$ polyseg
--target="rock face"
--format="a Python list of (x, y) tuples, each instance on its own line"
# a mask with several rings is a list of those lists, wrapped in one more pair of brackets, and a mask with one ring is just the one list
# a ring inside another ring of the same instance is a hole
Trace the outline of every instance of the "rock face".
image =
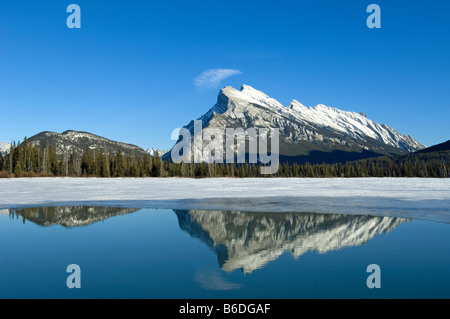
[(345, 247), (363, 245), (378, 234), (390, 231), (406, 220), (402, 218), (380, 217), (367, 216), (305, 213), (260, 213), (190, 210), (175, 210), (179, 223), (180, 228), (207, 244), (217, 255), (219, 264), (222, 269), (229, 272), (240, 268), (246, 274), (262, 267), (269, 262), (276, 259), (287, 250), (296, 258), (310, 251), (321, 253), (337, 250)]
[[(426, 146), (419, 143), (410, 136), (401, 134), (389, 126), (371, 121), (365, 114), (346, 111), (320, 104), (314, 107), (307, 107), (294, 99), (288, 106), (284, 106), (276, 100), (257, 90), (247, 85), (243, 85), (239, 91), (231, 87), (222, 88), (218, 96), (217, 103), (206, 113), (200, 118), (203, 128), (217, 128), (225, 132), (225, 128), (278, 128), (280, 135), (280, 159), (292, 162), (341, 162), (381, 155), (403, 154), (422, 149)], [(194, 120), (184, 127), (194, 134)]]
[(82, 132), (69, 130), (60, 134), (58, 133), (46, 131), (33, 136), (28, 139), (28, 142), (37, 145), (44, 147), (48, 144), (50, 146), (55, 145), (58, 154), (69, 153), (74, 149), (79, 153), (83, 153), (88, 148), (92, 150), (102, 149), (105, 154), (110, 152), (115, 153), (118, 149), (124, 154), (130, 155), (135, 154), (141, 156), (147, 154), (145, 150), (135, 145), (131, 144), (118, 142), (86, 132)]

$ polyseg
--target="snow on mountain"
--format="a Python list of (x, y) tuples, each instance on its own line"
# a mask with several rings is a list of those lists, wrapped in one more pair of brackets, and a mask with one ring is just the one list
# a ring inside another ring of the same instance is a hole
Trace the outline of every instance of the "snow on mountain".
[(305, 107), (294, 99), (287, 108), (283, 108), (281, 111), (303, 119), (305, 122), (314, 123), (319, 126), (347, 134), (356, 138), (364, 139), (364, 137), (369, 137), (395, 147), (402, 148), (408, 151), (414, 151), (425, 147), (408, 135), (404, 136), (385, 124), (381, 125), (367, 118), (366, 114), (339, 110), (339, 109), (331, 107), (320, 104), (315, 107)]
[(5, 153), (5, 152), (9, 152), (10, 150), (10, 148), (11, 144), (9, 143), (0, 142), (0, 152), (3, 156)]
[[(327, 106), (320, 104), (314, 107), (306, 107), (295, 99), (286, 107), (274, 99), (248, 85), (243, 85), (240, 91), (230, 87), (226, 87), (220, 92), (231, 100), (227, 110), (231, 107), (233, 116), (242, 117), (252, 105), (262, 106), (274, 112), (273, 116), (268, 119), (258, 119), (259, 124), (269, 124), (269, 127), (273, 127), (281, 117), (288, 118), (297, 121), (305, 126), (314, 126), (345, 134), (364, 141), (368, 138), (374, 139), (397, 148), (402, 148), (408, 151), (415, 151), (425, 147), (416, 141), (409, 135), (402, 135), (390, 127), (384, 124), (381, 125), (369, 119), (363, 114), (355, 112), (343, 111), (337, 108)], [(214, 108), (224, 110), (223, 105), (219, 105)], [(264, 113), (260, 112), (256, 116), (260, 116)], [(324, 138), (319, 135), (316, 139)], [(302, 137), (308, 139), (308, 135)], [(295, 140), (295, 133), (292, 139)], [(240, 115), (238, 111), (243, 111)]]
[(66, 153), (70, 153), (73, 149), (79, 153), (84, 152), (88, 147), (90, 150), (101, 149), (106, 153), (110, 152), (114, 153), (118, 150), (125, 154), (129, 155), (133, 154), (140, 155), (146, 154), (145, 150), (135, 145), (126, 143), (118, 142), (87, 132), (68, 130), (60, 134), (60, 133), (45, 131), (28, 138), (28, 142), (34, 145), (39, 145), (43, 147), (47, 144), (50, 146), (55, 145), (58, 154)]
[[(223, 129), (227, 127), (241, 127), (245, 129), (252, 127), (271, 128), (278, 128), (280, 133), (280, 155), (292, 156), (309, 155), (316, 152), (326, 155), (333, 151), (350, 153), (367, 152), (366, 157), (380, 155), (403, 154), (425, 148), (409, 135), (403, 135), (387, 125), (374, 122), (361, 113), (346, 111), (320, 104), (314, 107), (308, 107), (294, 99), (287, 107), (262, 92), (244, 84), (240, 91), (228, 86), (222, 89), (218, 96), (217, 103), (206, 113), (200, 118), (203, 128), (209, 127)], [(192, 120), (186, 127), (193, 133), (194, 122)], [(318, 160), (323, 159), (319, 156)]]
[(164, 151), (158, 150), (154, 148), (150, 148), (145, 151), (152, 156), (157, 156), (161, 157), (169, 151)]

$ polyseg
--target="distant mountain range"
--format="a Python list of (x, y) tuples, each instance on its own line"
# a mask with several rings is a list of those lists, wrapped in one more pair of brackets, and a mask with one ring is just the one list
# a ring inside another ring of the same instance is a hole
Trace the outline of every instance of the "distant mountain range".
[[(367, 118), (366, 114), (346, 111), (320, 104), (314, 107), (307, 107), (294, 99), (288, 106), (284, 106), (278, 101), (247, 85), (243, 85), (240, 91), (228, 86), (220, 91), (216, 104), (200, 118), (203, 129), (210, 128), (218, 128), (225, 132), (225, 128), (278, 128), (280, 133), (280, 161), (296, 162), (300, 163), (311, 162), (340, 162), (384, 155), (400, 155), (426, 148), (409, 135), (403, 135), (387, 125), (377, 123)], [(184, 126), (194, 135), (194, 120)], [(169, 157), (171, 153), (166, 153), (165, 158)]]
[(57, 154), (68, 154), (74, 150), (79, 153), (83, 153), (88, 147), (90, 150), (101, 149), (106, 153), (116, 153), (119, 149), (123, 154), (130, 155), (134, 154), (140, 156), (147, 154), (154, 156), (160, 156), (164, 154), (164, 152), (151, 148), (146, 151), (140, 147), (132, 144), (119, 142), (108, 139), (88, 132), (70, 130), (60, 133), (45, 131), (28, 138), (28, 143), (44, 147), (47, 145), (51, 146), (55, 145), (56, 147)]
[[(380, 156), (403, 155), (415, 152), (421, 153), (449, 149), (450, 141), (428, 148), (418, 142), (411, 136), (401, 134), (392, 128), (384, 124), (379, 124), (369, 119), (365, 114), (341, 110), (320, 104), (314, 107), (307, 107), (294, 99), (288, 106), (284, 106), (274, 99), (248, 85), (243, 85), (239, 91), (231, 87), (226, 87), (220, 90), (216, 104), (200, 118), (203, 129), (210, 128), (217, 128), (225, 132), (225, 128), (277, 128), (280, 133), (280, 162), (315, 163), (333, 163), (351, 161)], [(88, 149), (101, 149), (106, 153), (120, 151), (124, 154), (129, 155), (135, 154), (141, 156), (148, 154), (155, 156), (162, 156), (165, 160), (170, 159), (172, 150), (168, 151), (163, 151), (152, 148), (146, 150), (136, 145), (114, 141), (91, 133), (70, 130), (60, 133), (45, 131), (28, 138), (28, 142), (42, 147), (55, 145), (58, 154), (68, 153), (74, 150), (81, 153)], [(2, 153), (9, 151), (10, 143), (0, 143), (0, 151)], [(185, 126), (193, 136), (194, 130), (194, 120)]]
[(150, 148), (145, 151), (152, 156), (157, 156), (161, 157), (169, 151), (166, 151), (158, 150), (154, 148)]
[[(28, 143), (44, 147), (47, 145), (51, 146), (55, 145), (57, 154), (70, 154), (74, 150), (79, 153), (83, 153), (88, 148), (91, 150), (102, 149), (104, 153), (115, 153), (119, 150), (126, 155), (130, 155), (134, 154), (140, 156), (148, 154), (152, 156), (163, 156), (168, 151), (162, 151), (152, 148), (145, 150), (138, 146), (132, 144), (114, 141), (88, 132), (68, 130), (61, 133), (47, 131), (41, 132), (27, 139)], [(0, 150), (5, 150), (9, 151), (10, 144), (6, 143), (0, 143)]]
[(5, 154), (5, 152), (9, 152), (10, 150), (10, 148), (11, 144), (9, 143), (0, 142), (0, 154)]

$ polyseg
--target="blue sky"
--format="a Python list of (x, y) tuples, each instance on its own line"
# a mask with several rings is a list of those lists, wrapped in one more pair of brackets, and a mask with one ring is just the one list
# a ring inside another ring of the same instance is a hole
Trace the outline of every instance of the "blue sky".
[[(78, 0), (37, 1), (1, 0), (0, 7), (0, 141), (21, 140), (45, 130), (60, 132), (70, 129), (88, 131), (111, 139), (135, 144), (145, 148), (169, 149), (175, 143), (169, 139), (173, 129), (184, 125), (203, 114), (214, 105), (220, 88), (229, 85), (239, 88), (243, 84), (248, 84), (287, 105), (294, 98), (306, 105), (314, 106), (320, 103), (350, 111), (364, 112), (374, 121), (387, 124), (403, 134), (409, 134), (428, 146), (450, 139), (450, 17), (450, 1), (384, 1), (378, 0), (296, 1), (86, 1)], [(236, 70), (235, 74), (209, 85), (198, 84), (198, 75), (210, 69)], [(66, 7), (73, 2), (81, 7), (81, 29), (68, 29)], [(381, 7), (381, 29), (368, 29), (366, 7), (373, 2)]]

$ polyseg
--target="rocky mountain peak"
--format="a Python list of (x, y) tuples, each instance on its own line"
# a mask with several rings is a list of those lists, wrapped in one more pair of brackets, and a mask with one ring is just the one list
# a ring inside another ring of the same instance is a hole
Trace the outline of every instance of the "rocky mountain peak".
[[(252, 87), (244, 84), (240, 90), (228, 86), (220, 90), (216, 104), (201, 117), (203, 130), (209, 127), (224, 130), (228, 127), (248, 129), (252, 127), (265, 128), (278, 128), (280, 135), (280, 160), (283, 161), (303, 163), (308, 162), (342, 162), (383, 155), (398, 155), (423, 149), (425, 146), (419, 143), (410, 136), (401, 134), (385, 124), (379, 124), (369, 119), (365, 114), (341, 109), (320, 104), (314, 107), (308, 107), (294, 99), (288, 106), (284, 106), (275, 99)], [(193, 121), (184, 127), (193, 132)]]

